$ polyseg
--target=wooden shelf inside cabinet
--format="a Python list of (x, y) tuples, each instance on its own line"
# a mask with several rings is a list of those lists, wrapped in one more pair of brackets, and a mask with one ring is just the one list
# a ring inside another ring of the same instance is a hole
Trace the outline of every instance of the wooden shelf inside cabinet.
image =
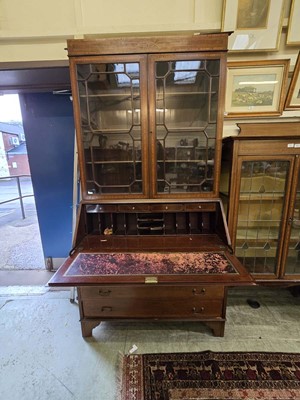
[[(262, 240), (268, 240), (271, 238), (278, 238), (278, 231), (280, 226), (281, 220), (273, 221), (270, 225), (270, 221), (266, 220), (267, 221), (254, 221), (253, 223), (247, 223), (247, 221), (241, 221), (241, 225), (240, 223), (239, 226), (236, 238), (241, 240), (246, 237), (250, 239), (249, 240), (257, 238), (257, 230), (259, 230)], [(269, 224), (266, 227), (266, 222)], [(242, 234), (244, 235), (242, 238)]]
[(163, 94), (164, 95), (167, 97), (177, 96), (175, 97), (181, 96), (200, 95), (216, 95), (219, 93), (215, 91), (190, 91), (182, 92), (184, 91), (172, 92), (168, 92), (164, 93), (164, 92), (161, 94), (159, 91), (157, 92), (158, 98), (159, 101), (159, 96)]
[(252, 193), (244, 194), (246, 193), (241, 193), (239, 199), (241, 201), (249, 201), (253, 202), (258, 201), (281, 201), (285, 198), (284, 193), (263, 194), (263, 195), (256, 193)]
[[(180, 164), (178, 163), (187, 164), (196, 164), (200, 166), (211, 165), (215, 164), (213, 160), (203, 161), (205, 160), (193, 159), (169, 159), (167, 160), (157, 160), (158, 163), (171, 163)], [(184, 168), (186, 166), (182, 165), (177, 165), (176, 168), (180, 167)]]
[[(113, 97), (126, 99), (130, 99), (132, 97), (130, 93), (126, 94), (127, 93), (119, 93), (115, 92), (117, 93), (105, 93), (87, 94), (80, 94), (79, 97), (82, 98), (108, 98)], [(134, 96), (135, 99), (139, 99), (139, 96)]]

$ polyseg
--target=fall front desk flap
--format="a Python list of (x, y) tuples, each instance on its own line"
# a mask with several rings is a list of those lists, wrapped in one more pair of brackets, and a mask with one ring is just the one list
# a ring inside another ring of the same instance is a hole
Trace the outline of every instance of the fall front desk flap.
[(220, 283), (227, 285), (251, 284), (252, 280), (235, 256), (226, 251), (219, 251), (217, 252), (207, 251), (201, 252), (89, 252), (79, 252), (68, 258), (49, 282), (49, 286), (64, 286), (73, 285), (75, 286), (97, 284), (125, 283), (129, 284), (136, 283), (193, 283), (197, 282)]

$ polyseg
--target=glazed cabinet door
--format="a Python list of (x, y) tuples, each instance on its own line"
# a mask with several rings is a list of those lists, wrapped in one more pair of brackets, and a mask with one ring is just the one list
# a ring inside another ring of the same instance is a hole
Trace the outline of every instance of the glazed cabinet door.
[(288, 203), (294, 164), (294, 157), (282, 157), (276, 156), (267, 158), (250, 156), (238, 157), (236, 181), (237, 180), (235, 197), (233, 202), (235, 211), (233, 227), (233, 243), (236, 255), (251, 274), (259, 279), (280, 277), (282, 261), (282, 250), (287, 222)]
[(211, 53), (199, 53), (179, 54), (149, 55), (149, 120), (151, 143), (151, 160), (157, 160), (151, 166), (151, 191), (152, 197), (181, 197), (186, 196), (193, 197), (201, 197), (217, 195), (219, 179), (220, 148), (221, 144), (223, 109), (224, 85), (223, 78), (226, 74), (224, 70), (225, 62), (223, 55)]
[(155, 198), (218, 197), (224, 100), (224, 83), (226, 60), (226, 55), (222, 53), (191, 52), (187, 53), (77, 57), (71, 58), (70, 63), (81, 175), (84, 200), (107, 199), (124, 199)]
[(78, 144), (83, 199), (108, 198), (134, 197), (141, 198), (148, 196), (148, 178), (147, 155), (148, 144), (147, 91), (147, 78), (146, 65), (147, 57), (142, 55), (124, 55), (122, 56), (100, 56), (72, 58), (70, 62), (72, 88)]
[(296, 163), (293, 174), (293, 181), (291, 195), (291, 199), (288, 218), (287, 231), (284, 237), (284, 254), (282, 262), (281, 278), (289, 280), (300, 280), (300, 164), (299, 155), (296, 158)]

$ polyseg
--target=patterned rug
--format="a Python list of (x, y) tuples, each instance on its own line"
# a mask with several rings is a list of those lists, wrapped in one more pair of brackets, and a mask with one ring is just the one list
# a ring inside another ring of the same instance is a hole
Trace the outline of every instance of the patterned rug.
[(223, 399), (240, 400), (274, 400), (300, 399), (300, 354), (255, 352), (246, 353), (242, 352), (223, 352), (217, 353), (209, 351), (195, 353), (146, 354), (140, 355), (128, 355), (123, 358), (122, 383), (121, 400), (206, 400), (210, 399), (219, 400)]

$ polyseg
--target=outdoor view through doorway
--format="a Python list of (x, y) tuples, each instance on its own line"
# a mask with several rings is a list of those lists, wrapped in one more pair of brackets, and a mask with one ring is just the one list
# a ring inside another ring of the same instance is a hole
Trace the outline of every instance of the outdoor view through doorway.
[(26, 134), (23, 129), (22, 117), (20, 109), (19, 98), (17, 94), (6, 94), (0, 96), (0, 255), (0, 271), (25, 270), (38, 270), (45, 269), (45, 264), (36, 209), (26, 145)]

